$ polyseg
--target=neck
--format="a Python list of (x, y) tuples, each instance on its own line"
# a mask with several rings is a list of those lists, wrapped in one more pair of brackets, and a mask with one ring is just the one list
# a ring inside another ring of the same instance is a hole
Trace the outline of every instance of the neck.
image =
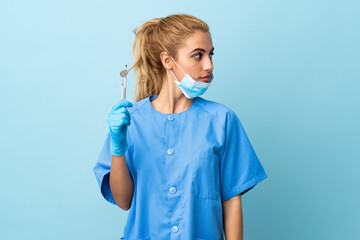
[(162, 88), (157, 98), (151, 102), (155, 110), (164, 114), (170, 114), (179, 113), (185, 111), (190, 108), (194, 100), (195, 99), (187, 99), (183, 94), (176, 84), (172, 75), (167, 70), (167, 74), (164, 78)]

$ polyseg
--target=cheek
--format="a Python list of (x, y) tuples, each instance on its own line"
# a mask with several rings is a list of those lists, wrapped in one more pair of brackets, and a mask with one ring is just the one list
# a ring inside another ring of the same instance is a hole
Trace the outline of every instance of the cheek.
[(193, 65), (188, 67), (187, 70), (189, 70), (185, 73), (188, 73), (192, 78), (196, 79), (200, 77), (202, 69), (200, 65), (198, 64), (193, 64)]

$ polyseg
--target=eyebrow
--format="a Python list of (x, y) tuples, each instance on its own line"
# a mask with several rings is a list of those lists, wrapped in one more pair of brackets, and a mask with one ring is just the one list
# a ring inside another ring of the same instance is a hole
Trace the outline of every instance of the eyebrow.
[[(207, 52), (203, 49), (201, 48), (197, 48), (193, 50), (188, 54), (190, 54), (196, 51)], [(214, 48), (212, 48), (210, 52), (213, 52), (214, 50)]]

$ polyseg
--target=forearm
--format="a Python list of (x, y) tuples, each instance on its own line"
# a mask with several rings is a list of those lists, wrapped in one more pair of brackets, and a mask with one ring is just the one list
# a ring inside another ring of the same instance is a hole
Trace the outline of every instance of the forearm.
[(132, 179), (129, 173), (128, 168), (126, 162), (125, 155), (119, 156), (112, 155), (112, 160), (110, 174), (109, 181), (111, 192), (116, 203), (121, 209), (127, 210), (130, 208), (134, 190), (134, 184)]
[(223, 221), (225, 236), (226, 240), (243, 240), (243, 217), (242, 210), (241, 195), (238, 195), (228, 200), (223, 202)]

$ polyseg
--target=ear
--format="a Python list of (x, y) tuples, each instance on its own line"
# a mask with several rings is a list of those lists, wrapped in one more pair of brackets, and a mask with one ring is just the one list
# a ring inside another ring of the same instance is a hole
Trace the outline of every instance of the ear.
[(165, 52), (162, 52), (160, 55), (161, 61), (163, 65), (165, 68), (170, 70), (171, 68), (172, 70), (172, 62), (169, 54)]

